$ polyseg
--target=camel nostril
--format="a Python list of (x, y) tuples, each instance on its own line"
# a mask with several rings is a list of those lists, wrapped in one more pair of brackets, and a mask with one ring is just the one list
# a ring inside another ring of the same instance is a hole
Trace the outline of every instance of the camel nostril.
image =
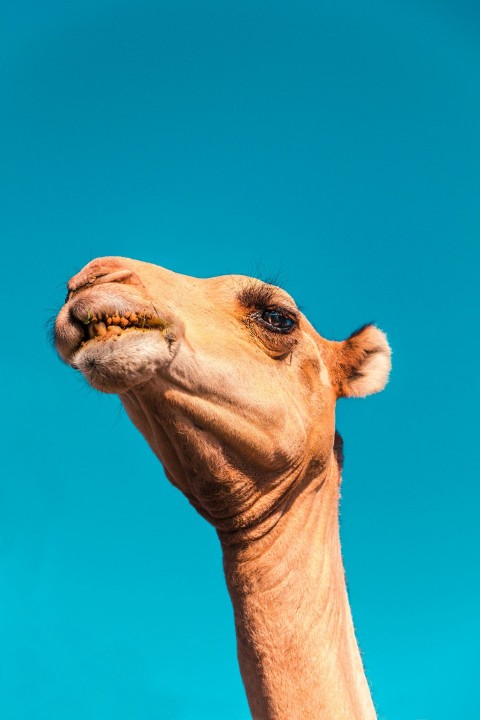
[(116, 282), (120, 283), (135, 284), (141, 284), (139, 278), (131, 271), (127, 269), (122, 269), (113, 272), (99, 275), (90, 279), (89, 284), (95, 285), (99, 284)]
[(108, 283), (118, 283), (129, 284), (144, 287), (141, 281), (136, 273), (126, 268), (122, 268), (111, 272), (101, 273), (88, 273), (82, 272), (70, 280), (67, 286), (68, 292), (65, 302), (69, 300), (72, 294), (77, 292), (85, 288)]
[(129, 282), (133, 284), (141, 284), (139, 278), (130, 268), (128, 259), (116, 257), (102, 257), (91, 261), (86, 265), (69, 280), (67, 287), (70, 292), (75, 292), (87, 286), (90, 286), (99, 282)]

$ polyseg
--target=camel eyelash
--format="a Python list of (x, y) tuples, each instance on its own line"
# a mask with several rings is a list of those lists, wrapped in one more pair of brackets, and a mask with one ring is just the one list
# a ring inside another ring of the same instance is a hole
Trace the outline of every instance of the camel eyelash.
[(251, 281), (239, 292), (238, 297), (239, 302), (246, 308), (267, 309), (275, 309), (287, 313), (293, 320), (298, 321), (298, 313), (295, 308), (290, 305), (286, 306), (282, 302), (278, 302), (278, 295), (276, 287), (255, 279)]
[(259, 308), (266, 307), (271, 304), (274, 296), (274, 287), (257, 280), (252, 280), (239, 292), (238, 297), (239, 302), (246, 308), (250, 308), (254, 307)]

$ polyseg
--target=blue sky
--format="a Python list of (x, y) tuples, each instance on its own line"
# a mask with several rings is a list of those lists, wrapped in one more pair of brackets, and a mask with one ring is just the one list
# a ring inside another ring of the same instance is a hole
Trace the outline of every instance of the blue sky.
[(478, 337), (480, 57), (480, 8), (474, 2), (281, 2), (104, 1), (42, 4), (20, 0), (2, 3), (0, 22), (1, 92), (0, 223), (6, 315), (10, 321), (2, 355), (3, 401), (0, 506), (0, 703), (4, 720), (225, 720), (247, 720), (248, 710), (236, 662), (232, 614), (222, 575), (220, 552), (214, 532), (165, 480), (161, 468), (114, 398), (96, 393), (58, 361), (46, 340), (44, 324), (63, 302), (66, 280), (94, 256), (117, 254), (149, 261), (201, 277), (234, 272), (279, 277), (324, 337), (340, 339), (371, 319), (387, 332), (395, 355), (391, 383), (381, 396), (338, 403), (338, 427), (344, 437), (346, 457), (341, 511), (342, 543), (354, 620), (373, 694), (381, 720), (476, 720), (480, 715), (478, 664), (480, 586), (478, 572)]

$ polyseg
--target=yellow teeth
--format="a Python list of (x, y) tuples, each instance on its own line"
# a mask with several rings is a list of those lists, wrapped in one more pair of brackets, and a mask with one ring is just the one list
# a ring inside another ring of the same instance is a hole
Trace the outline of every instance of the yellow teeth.
[(105, 335), (107, 331), (106, 325), (102, 322), (96, 323), (91, 322), (87, 328), (89, 338), (91, 339), (95, 337), (101, 337)]
[(104, 322), (94, 323), (93, 326), (94, 332), (96, 336), (103, 336), (106, 334), (107, 330), (106, 326)]
[(126, 312), (122, 317), (118, 313), (101, 316), (88, 314), (84, 322), (86, 326), (86, 331), (85, 340), (92, 339), (99, 339), (109, 337), (114, 337), (123, 333), (124, 330), (129, 328), (144, 329), (157, 329), (164, 330), (167, 324), (157, 316), (140, 315), (133, 312)]
[(122, 329), (119, 327), (115, 325), (112, 325), (107, 328), (107, 334), (112, 335), (117, 335), (122, 334)]

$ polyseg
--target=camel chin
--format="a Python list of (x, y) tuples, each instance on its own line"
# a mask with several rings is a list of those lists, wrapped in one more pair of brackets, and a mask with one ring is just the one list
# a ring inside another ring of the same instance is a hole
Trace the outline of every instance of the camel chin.
[(154, 330), (139, 330), (131, 329), (113, 337), (103, 338), (96, 338), (82, 344), (72, 359), (71, 364), (82, 373), (92, 387), (106, 393), (122, 394), (135, 387), (146, 383), (169, 362), (171, 358), (165, 338), (161, 332)]

